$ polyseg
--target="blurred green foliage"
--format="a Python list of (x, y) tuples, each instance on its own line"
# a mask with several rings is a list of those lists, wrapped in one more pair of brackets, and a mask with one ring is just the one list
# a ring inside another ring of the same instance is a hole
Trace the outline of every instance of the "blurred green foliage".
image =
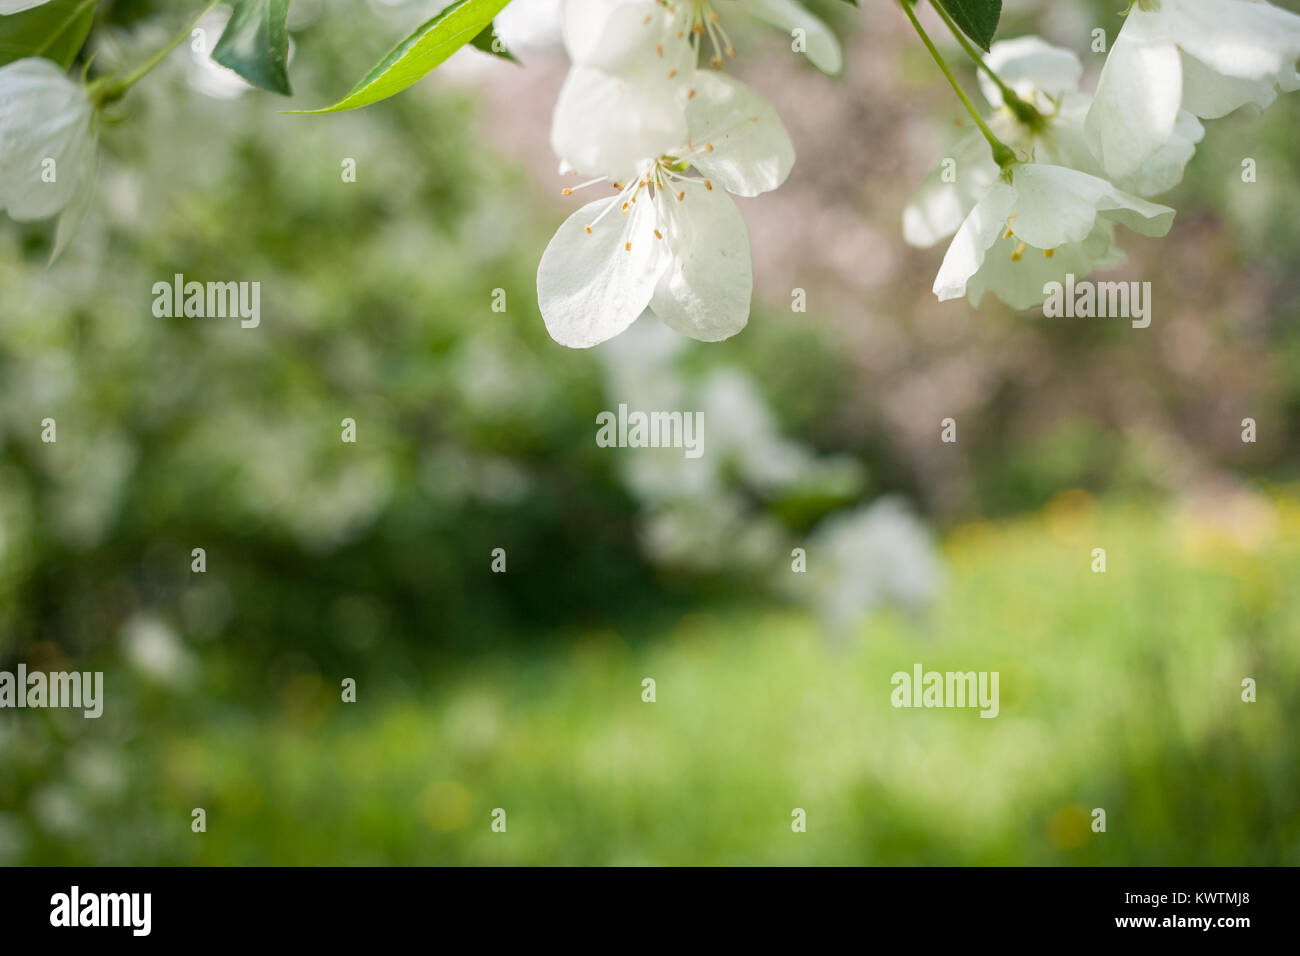
[[(0, 742), (0, 756), (15, 773), (0, 790), (9, 806), (32, 807), (40, 826), (0, 816), (23, 861), (242, 864), (397, 863), (770, 864), (1300, 864), (1300, 750), (1291, 729), (1300, 710), (1300, 592), (1300, 501), (1292, 491), (1255, 517), (1248, 542), (1218, 514), (1151, 515), (1147, 508), (1098, 507), (1081, 491), (1061, 496), (1045, 512), (1009, 523), (964, 525), (949, 538), (952, 585), (926, 625), (880, 615), (848, 645), (830, 649), (810, 618), (769, 607), (727, 604), (610, 629), (566, 628), (561, 646), (533, 646), (441, 670), (361, 682), (356, 704), (339, 703), (339, 673), (313, 666), (288, 674), (254, 708), (237, 707), (211, 678), (202, 699), (131, 689), (133, 733), (123, 733), (121, 677), (115, 677), (110, 711), (97, 723), (59, 713), (25, 714)], [(971, 710), (894, 710), (889, 676), (916, 663), (938, 670), (999, 670), (1002, 714), (990, 721)], [(1087, 571), (1092, 543), (1108, 546), (1108, 573)], [(191, 808), (207, 809), (207, 833), (188, 831)], [(1258, 703), (1241, 702), (1241, 679), (1259, 680)], [(792, 809), (807, 811), (807, 833), (790, 832)], [(505, 835), (489, 830), (496, 807), (508, 814)], [(1091, 832), (1092, 809), (1106, 810), (1106, 833)], [(656, 680), (656, 703), (640, 700), (645, 677)]]

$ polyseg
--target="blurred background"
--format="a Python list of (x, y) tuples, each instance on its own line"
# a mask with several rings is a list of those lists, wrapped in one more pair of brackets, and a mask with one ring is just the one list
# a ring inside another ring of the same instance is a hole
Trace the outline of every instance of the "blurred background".
[[(546, 137), (565, 61), (558, 49), (518, 47), (519, 66), (468, 49), (405, 94), (356, 113), (311, 118), (277, 112), (331, 103), (437, 3), (293, 0), (292, 101), (249, 89), (184, 46), (115, 108), (103, 130), (96, 202), (75, 243), (48, 269), (52, 228), (0, 222), (0, 669), (103, 670), (107, 703), (98, 721), (60, 710), (0, 712), (0, 864), (1300, 864), (1300, 324), (1300, 153), (1294, 148), (1300, 96), (1214, 122), (1170, 203), (1179, 213), (1166, 240), (1123, 235), (1130, 262), (1109, 277), (1152, 282), (1151, 328), (936, 301), (929, 291), (943, 251), (906, 248), (899, 220), (906, 198), (962, 131), (960, 108), (892, 3), (808, 2), (840, 32), (845, 75), (828, 79), (791, 54), (785, 37), (724, 10), (741, 53), (732, 70), (776, 103), (799, 156), (784, 188), (741, 204), (752, 241), (757, 293), (748, 329), (724, 344), (691, 343), (645, 317), (620, 339), (581, 353), (552, 343), (537, 312), (534, 282), (540, 251), (570, 210)], [(1090, 90), (1104, 57), (1089, 52), (1093, 27), (1118, 30), (1120, 2), (1007, 1), (1000, 38), (1036, 32), (1081, 54)], [(596, 447), (595, 416), (618, 407), (705, 411), (704, 454)], [(891, 708), (891, 673), (925, 669), (1000, 671), (1001, 714)], [(151, 286), (173, 277), (261, 282), (261, 322), (153, 317)], [(178, 27), (175, 2), (122, 0), (104, 6), (96, 66), (139, 63)], [(57, 444), (40, 442), (43, 418), (57, 419)], [(1091, 832), (1092, 808), (1107, 810), (1107, 833)], [(957, 443), (940, 442), (942, 419), (957, 421)], [(356, 420), (356, 444), (339, 441), (343, 418)], [(1241, 182), (1242, 158), (1257, 160), (1257, 182)], [(807, 811), (807, 833), (791, 833), (793, 809)], [(493, 809), (507, 811), (507, 833), (490, 831)], [(1096, 547), (1107, 549), (1107, 573), (1090, 571)], [(1246, 677), (1258, 681), (1258, 702), (1241, 702)], [(1258, 442), (1240, 440), (1246, 417), (1258, 422)]]

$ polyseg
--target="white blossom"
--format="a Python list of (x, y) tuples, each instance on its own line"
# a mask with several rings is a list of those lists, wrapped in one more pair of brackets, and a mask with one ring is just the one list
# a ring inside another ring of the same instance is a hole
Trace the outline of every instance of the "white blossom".
[(943, 260), (932, 290), (941, 301), (969, 294), (976, 306), (986, 288), (1017, 309), (1041, 303), (1044, 282), (1068, 272), (1086, 276), (1093, 266), (1108, 267), (1117, 264), (1109, 223), (1118, 223), (1147, 236), (1163, 236), (1171, 226), (1175, 210), (1123, 192), (1108, 181), (1074, 169), (1043, 164), (1018, 164), (989, 188), (961, 224)]
[[(561, 345), (591, 347), (624, 331), (648, 307), (675, 331), (706, 342), (724, 339), (743, 329), (748, 317), (752, 278), (747, 230), (729, 194), (752, 197), (781, 185), (794, 162), (794, 149), (774, 110), (760, 96), (724, 74), (702, 71), (689, 88), (681, 87), (675, 102), (684, 128), (658, 140), (640, 136), (641, 156), (591, 147), (591, 143), (617, 142), (624, 129), (617, 110), (594, 113), (586, 124), (565, 122), (559, 107), (553, 141), (561, 157), (576, 172), (593, 178), (574, 189), (612, 182), (617, 194), (585, 205), (566, 220), (545, 250), (538, 271), (538, 301), (550, 335)], [(565, 88), (580, 87), (596, 101), (620, 95), (621, 80), (595, 70), (575, 66)]]
[(493, 25), (496, 35), (510, 50), (527, 49), (542, 49), (559, 45), (562, 41), (563, 11), (563, 0), (513, 0), (494, 17)]
[(63, 212), (55, 245), (56, 256), (82, 217), (92, 195), (96, 155), (95, 109), (83, 85), (67, 76), (57, 64), (45, 58), (22, 58), (0, 68), (0, 208), (17, 221), (41, 220)]
[[(1035, 127), (1027, 124), (1005, 105), (998, 85), (981, 75), (981, 87), (995, 111), (988, 123), (997, 137), (1012, 148), (1022, 163), (1012, 167), (1012, 181), (1059, 179), (1059, 186), (1105, 196), (1119, 205), (1094, 217), (1087, 229), (1073, 228), (1047, 245), (1044, 232), (1027, 241), (1012, 221), (976, 250), (967, 245), (972, 233), (954, 242), (934, 290), (943, 299), (966, 293), (977, 306), (987, 290), (1014, 308), (1030, 308), (1043, 302), (1043, 285), (1071, 273), (1078, 277), (1122, 264), (1125, 255), (1114, 243), (1115, 209), (1143, 209), (1167, 229), (1167, 207), (1140, 204), (1141, 198), (1166, 191), (1178, 182), (1204, 131), (1198, 120), (1186, 111), (1180, 112), (1174, 134), (1132, 174), (1112, 184), (1091, 149), (1083, 126), (1092, 98), (1077, 88), (1083, 68), (1073, 52), (1049, 45), (1035, 36), (994, 43), (986, 62), (1021, 100), (1033, 106), (1043, 118)], [(958, 141), (946, 163), (936, 165), (903, 212), (904, 239), (915, 246), (930, 246), (954, 234), (968, 221), (974, 229), (973, 210), (994, 190), (998, 193), (981, 214), (1006, 197), (1007, 183), (982, 133), (975, 129)], [(1066, 207), (1074, 207), (1077, 197), (1040, 191), (1033, 195), (1033, 205), (1049, 210), (1057, 199)], [(1022, 171), (1031, 167), (1080, 173), (1079, 177)], [(970, 257), (978, 250), (978, 263)]]
[(1259, 0), (1135, 0), (1107, 58), (1087, 120), (1087, 132), (1093, 148), (1110, 177), (1130, 176), (1161, 149), (1177, 131), (1180, 108), (1203, 118), (1218, 118), (1248, 103), (1264, 108), (1274, 101), (1278, 88), (1290, 92), (1300, 87), (1296, 66), (1300, 53), (1300, 17)]
[(842, 68), (842, 53), (833, 31), (795, 0), (729, 0), (720, 3), (709, 0), (678, 0), (669, 4), (652, 0), (565, 0), (563, 39), (573, 63), (628, 75), (640, 73), (675, 77), (694, 68), (702, 55), (713, 67), (719, 67), (736, 52), (726, 27), (728, 19), (719, 11), (737, 8), (790, 34), (795, 28), (803, 31), (808, 59), (825, 73), (838, 74)]
[[(1104, 178), (1109, 178), (1089, 146), (1083, 124), (1093, 98), (1077, 87), (1083, 69), (1075, 53), (1030, 36), (994, 43), (985, 61), (1020, 98), (1034, 106), (1044, 117), (1040, 130), (1027, 127), (1004, 104), (1000, 89), (981, 73), (980, 86), (995, 111), (989, 122), (996, 135), (1015, 150), (1022, 160), (1077, 169)], [(997, 180), (1000, 171), (982, 134), (973, 129), (954, 144), (949, 153), (950, 165), (937, 164), (903, 210), (904, 241), (924, 248), (951, 236), (984, 192)], [(1130, 176), (1113, 181), (1121, 189), (1147, 199), (1175, 187), (1205, 131), (1194, 115), (1181, 110), (1174, 134), (1143, 166)]]

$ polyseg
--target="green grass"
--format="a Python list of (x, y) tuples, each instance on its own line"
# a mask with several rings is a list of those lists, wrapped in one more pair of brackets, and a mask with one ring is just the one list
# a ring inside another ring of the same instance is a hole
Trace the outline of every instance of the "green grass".
[[(1192, 516), (1094, 504), (1077, 492), (1030, 519), (955, 529), (944, 543), (950, 576), (942, 603), (923, 621), (878, 613), (847, 641), (828, 642), (814, 619), (789, 609), (703, 609), (661, 629), (565, 635), (529, 652), (485, 658), (458, 671), (417, 677), (426, 692), (361, 685), (356, 704), (338, 703), (337, 677), (300, 674), (262, 714), (229, 713), (140, 738), (130, 749), (145, 787), (106, 862), (272, 863), (883, 864), (1300, 864), (1300, 750), (1294, 732), (1300, 712), (1300, 506), (1285, 497), (1257, 513), (1216, 510)], [(991, 721), (970, 710), (894, 709), (889, 676), (917, 662), (936, 670), (998, 670), (1002, 713)], [(207, 833), (189, 832), (190, 807), (207, 809)], [(1093, 547), (1107, 548), (1107, 573), (1090, 571)], [(1258, 702), (1241, 701), (1243, 677), (1258, 681)], [(640, 700), (644, 677), (657, 681), (657, 703)], [(791, 832), (791, 810), (807, 812), (807, 833)], [(1107, 833), (1092, 832), (1091, 811), (1106, 810)], [(507, 832), (491, 832), (491, 812), (507, 812)]]

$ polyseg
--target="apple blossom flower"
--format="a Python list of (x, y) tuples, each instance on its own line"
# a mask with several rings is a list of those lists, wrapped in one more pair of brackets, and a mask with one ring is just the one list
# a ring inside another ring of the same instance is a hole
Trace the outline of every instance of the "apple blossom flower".
[(1180, 107), (1202, 118), (1218, 118), (1250, 102), (1263, 109), (1275, 99), (1278, 87), (1288, 92), (1300, 88), (1296, 65), (1300, 52), (1300, 17), (1259, 0), (1135, 0), (1104, 64), (1086, 126), (1092, 148), (1111, 177), (1131, 176), (1175, 135)]
[[(878, 606), (887, 605), (918, 613), (936, 598), (945, 581), (944, 568), (930, 531), (898, 495), (887, 495), (870, 503), (835, 512), (816, 525), (806, 545), (810, 556), (807, 578), (798, 591), (813, 602), (833, 638), (844, 638), (864, 614)], [(782, 577), (789, 579), (788, 567)]]
[[(590, 348), (624, 331), (648, 307), (669, 327), (698, 340), (717, 341), (735, 334), (747, 323), (752, 286), (752, 271), (746, 227), (728, 193), (751, 197), (780, 186), (794, 162), (794, 149), (774, 109), (760, 96), (724, 74), (701, 71), (690, 87), (681, 89), (678, 105), (686, 132), (678, 141), (666, 140), (620, 168), (586, 163), (592, 129), (561, 128), (553, 138), (558, 152), (574, 171), (593, 178), (567, 192), (610, 181), (618, 194), (586, 204), (563, 223), (544, 252), (538, 270), (538, 297), (542, 316), (552, 337), (564, 346)], [(596, 82), (618, 84), (604, 74), (575, 66), (574, 72), (596, 74)]]
[[(712, 66), (721, 68), (725, 59), (736, 54), (722, 17), (711, 0), (566, 0), (563, 32), (566, 47), (573, 63), (622, 74), (660, 75), (674, 77), (694, 69), (702, 51)], [(836, 36), (823, 22), (794, 0), (735, 0), (724, 5), (733, 6), (788, 33), (795, 29), (803, 29), (808, 57), (823, 72), (836, 75), (842, 68), (842, 55)]]
[[(1014, 308), (1026, 308), (1043, 301), (1042, 284), (1066, 271), (1085, 275), (1092, 267), (1117, 265), (1109, 225), (1115, 222), (1146, 236), (1163, 236), (1170, 228), (1175, 210), (1123, 192), (1104, 179), (1073, 169), (1045, 164), (1015, 164), (985, 192), (961, 224), (943, 260), (932, 290), (941, 301), (968, 294), (976, 306), (985, 290), (993, 291)], [(1042, 260), (1054, 260), (1049, 273)]]
[[(1039, 111), (1043, 121), (1036, 129), (1026, 125), (1004, 106), (1000, 88), (983, 74), (979, 78), (982, 91), (996, 111), (989, 121), (991, 129), (1025, 161), (1075, 168), (1096, 176), (1109, 179), (1088, 144), (1083, 124), (1093, 99), (1077, 87), (1083, 68), (1073, 51), (1049, 45), (1039, 37), (1029, 36), (994, 43), (985, 61), (1016, 95)], [(903, 218), (904, 239), (907, 243), (925, 248), (951, 236), (988, 187), (997, 180), (1000, 171), (982, 134), (974, 129), (955, 143), (950, 152), (951, 166), (936, 165), (905, 208)], [(1185, 167), (1205, 131), (1194, 115), (1181, 110), (1173, 136), (1131, 176), (1113, 180), (1120, 189), (1145, 198), (1167, 191), (1180, 181)]]
[[(1052, 46), (1035, 36), (994, 43), (986, 62), (1015, 95), (1034, 107), (1042, 119), (1030, 126), (1005, 105), (1000, 87), (981, 74), (981, 86), (991, 105), (998, 108), (988, 123), (997, 137), (1011, 147), (1019, 160), (1045, 167), (1063, 167), (1105, 181), (1105, 171), (1090, 149), (1083, 125), (1092, 97), (1076, 88), (1083, 69), (1073, 52)], [(1124, 253), (1114, 246), (1114, 224), (1104, 217), (1078, 239), (1038, 250), (1040, 255), (1025, 254), (1029, 246), (1009, 231), (995, 240), (984, 264), (969, 279), (963, 289), (976, 305), (988, 290), (1014, 308), (1028, 308), (1043, 302), (1043, 286), (1070, 273), (1082, 277), (1096, 268), (1112, 268), (1124, 262)], [(973, 130), (952, 147), (950, 164), (934, 168), (903, 212), (904, 239), (915, 246), (930, 246), (953, 234), (1003, 176), (982, 133)], [(1167, 191), (1181, 179), (1184, 168), (1205, 131), (1193, 115), (1181, 110), (1173, 136), (1133, 174), (1108, 186), (1135, 199)]]
[(55, 245), (56, 256), (85, 212), (92, 192), (96, 157), (96, 111), (84, 85), (68, 77), (55, 62), (30, 56), (0, 67), (0, 208), (17, 221), (41, 220), (63, 212)]

